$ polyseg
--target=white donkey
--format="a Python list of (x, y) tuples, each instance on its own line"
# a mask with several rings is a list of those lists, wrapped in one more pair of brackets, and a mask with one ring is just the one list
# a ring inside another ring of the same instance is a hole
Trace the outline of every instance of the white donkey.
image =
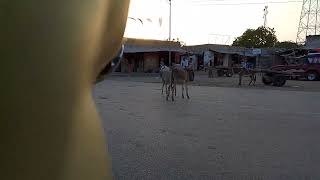
[(170, 68), (163, 64), (161, 64), (160, 67), (160, 76), (162, 80), (162, 95), (164, 91), (164, 86), (166, 90), (166, 95), (168, 95), (168, 91), (170, 91), (170, 87), (172, 80), (172, 70)]

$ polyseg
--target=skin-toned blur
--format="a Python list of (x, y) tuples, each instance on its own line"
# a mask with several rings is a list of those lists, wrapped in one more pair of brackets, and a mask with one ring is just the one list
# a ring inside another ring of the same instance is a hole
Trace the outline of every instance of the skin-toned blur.
[(115, 56), (120, 47), (126, 23), (129, 0), (98, 0), (82, 1), (70, 0), (66, 1), (32, 0), (21, 1), (15, 0), (1, 0), (0, 5), (0, 34), (1, 46), (0, 50), (1, 64), (0, 68), (1, 96), (0, 106), (1, 164), (0, 180), (67, 180), (71, 179), (80, 180), (99, 180), (111, 178), (111, 165), (107, 154), (106, 141), (91, 93), (92, 86), (101, 69)]

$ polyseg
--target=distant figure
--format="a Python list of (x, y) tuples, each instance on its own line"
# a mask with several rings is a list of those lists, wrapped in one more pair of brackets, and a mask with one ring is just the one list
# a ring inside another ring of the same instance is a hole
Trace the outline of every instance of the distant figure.
[(164, 60), (164, 58), (161, 58), (160, 61), (160, 65), (165, 65)]
[(163, 59), (161, 59), (160, 62), (160, 69), (164, 64), (165, 66)]
[(251, 68), (251, 64), (246, 60), (241, 63), (243, 69), (250, 69)]
[(189, 67), (189, 63), (187, 59), (188, 58), (183, 58), (180, 64), (183, 69), (187, 69)]
[(194, 67), (193, 58), (189, 58), (188, 63), (188, 68), (194, 70), (193, 67)]
[(211, 59), (208, 64), (208, 76), (209, 78), (213, 78), (213, 64)]

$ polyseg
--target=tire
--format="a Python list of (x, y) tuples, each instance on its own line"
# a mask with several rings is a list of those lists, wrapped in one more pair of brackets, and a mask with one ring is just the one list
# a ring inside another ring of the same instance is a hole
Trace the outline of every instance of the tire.
[(227, 72), (226, 75), (228, 77), (232, 77), (233, 75), (233, 73), (231, 72)]
[(273, 86), (280, 87), (284, 86), (286, 82), (286, 77), (282, 75), (276, 75), (275, 77), (274, 75), (273, 82)]
[(306, 77), (308, 81), (315, 81), (319, 79), (319, 74), (315, 71), (311, 71), (307, 72), (307, 73)]
[(224, 75), (224, 71), (220, 69), (217, 71), (218, 78), (219, 77), (225, 76)]
[(268, 75), (264, 75), (262, 78), (262, 82), (266, 85), (271, 85), (273, 82), (272, 77)]
[(189, 81), (192, 81), (190, 82), (194, 81), (194, 72), (192, 71), (193, 72), (189, 72)]

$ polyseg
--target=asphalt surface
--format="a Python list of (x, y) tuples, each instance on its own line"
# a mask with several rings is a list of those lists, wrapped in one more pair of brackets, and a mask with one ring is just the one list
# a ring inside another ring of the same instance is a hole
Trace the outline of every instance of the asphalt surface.
[(320, 179), (320, 129), (320, 93), (316, 92), (235, 88), (196, 86), (189, 87), (190, 100), (182, 99), (180, 86), (178, 89), (178, 95), (175, 102), (167, 101), (160, 91), (161, 85), (156, 83), (147, 83), (122, 80), (107, 80), (97, 84), (93, 94), (103, 121), (108, 141), (109, 152), (112, 158), (113, 171), (115, 179), (123, 180), (144, 179), (185, 179), (244, 180), (249, 179), (256, 180), (285, 180)]

